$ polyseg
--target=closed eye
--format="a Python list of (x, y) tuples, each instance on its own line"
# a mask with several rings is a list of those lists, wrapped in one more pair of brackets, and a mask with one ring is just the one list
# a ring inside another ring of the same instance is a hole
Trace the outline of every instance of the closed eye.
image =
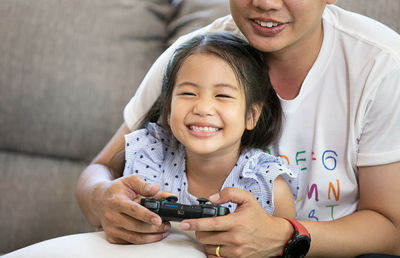
[(224, 94), (219, 94), (215, 96), (218, 98), (234, 98), (232, 96)]
[(183, 92), (178, 95), (187, 96), (196, 96), (196, 94), (192, 92)]

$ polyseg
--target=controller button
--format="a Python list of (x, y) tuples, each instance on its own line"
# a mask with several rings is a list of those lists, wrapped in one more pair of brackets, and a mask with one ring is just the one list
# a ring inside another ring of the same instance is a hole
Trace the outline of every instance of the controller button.
[(204, 208), (203, 211), (203, 215), (217, 216), (216, 215), (216, 210), (213, 208)]
[(147, 208), (150, 209), (157, 209), (158, 207), (158, 203), (154, 202), (148, 202), (146, 205)]
[(165, 199), (169, 202), (175, 202), (173, 203), (177, 202), (178, 198), (177, 197), (172, 195), (173, 196), (169, 196)]
[(208, 199), (204, 198), (198, 198), (197, 201), (198, 201), (200, 205), (202, 205), (208, 202)]

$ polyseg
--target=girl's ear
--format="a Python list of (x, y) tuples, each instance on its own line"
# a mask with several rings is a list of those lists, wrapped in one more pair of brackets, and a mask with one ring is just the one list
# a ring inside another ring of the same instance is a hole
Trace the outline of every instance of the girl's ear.
[(263, 105), (262, 103), (256, 103), (258, 104), (253, 104), (248, 114), (247, 113), (246, 128), (248, 130), (252, 130), (255, 128), (259, 118), (260, 117)]

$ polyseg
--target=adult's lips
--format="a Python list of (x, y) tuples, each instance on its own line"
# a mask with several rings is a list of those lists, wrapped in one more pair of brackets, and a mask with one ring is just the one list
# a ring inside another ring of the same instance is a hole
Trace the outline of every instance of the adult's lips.
[(272, 20), (265, 20), (259, 19), (255, 18), (257, 19), (252, 19), (251, 22), (252, 26), (257, 34), (259, 34), (263, 36), (274, 36), (278, 34), (283, 31), (286, 27), (288, 23), (284, 23)]

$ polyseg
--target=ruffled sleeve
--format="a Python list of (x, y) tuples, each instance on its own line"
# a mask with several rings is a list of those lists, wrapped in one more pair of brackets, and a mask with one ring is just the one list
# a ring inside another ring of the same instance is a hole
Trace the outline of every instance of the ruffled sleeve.
[(246, 187), (257, 199), (262, 206), (269, 214), (273, 214), (274, 210), (273, 186), (276, 178), (280, 175), (287, 182), (292, 193), (294, 201), (296, 200), (299, 187), (299, 175), (300, 169), (296, 166), (289, 166), (283, 163), (282, 159), (261, 151), (258, 151), (252, 155), (246, 155), (245, 159), (248, 159), (242, 171), (241, 176), (247, 183)]
[(125, 166), (123, 174), (125, 176), (133, 174), (137, 174), (143, 178), (147, 182), (159, 185), (164, 164), (165, 148), (168, 148), (173, 142), (170, 132), (158, 125), (153, 123), (149, 123), (146, 128), (137, 130), (129, 134), (125, 135)]

